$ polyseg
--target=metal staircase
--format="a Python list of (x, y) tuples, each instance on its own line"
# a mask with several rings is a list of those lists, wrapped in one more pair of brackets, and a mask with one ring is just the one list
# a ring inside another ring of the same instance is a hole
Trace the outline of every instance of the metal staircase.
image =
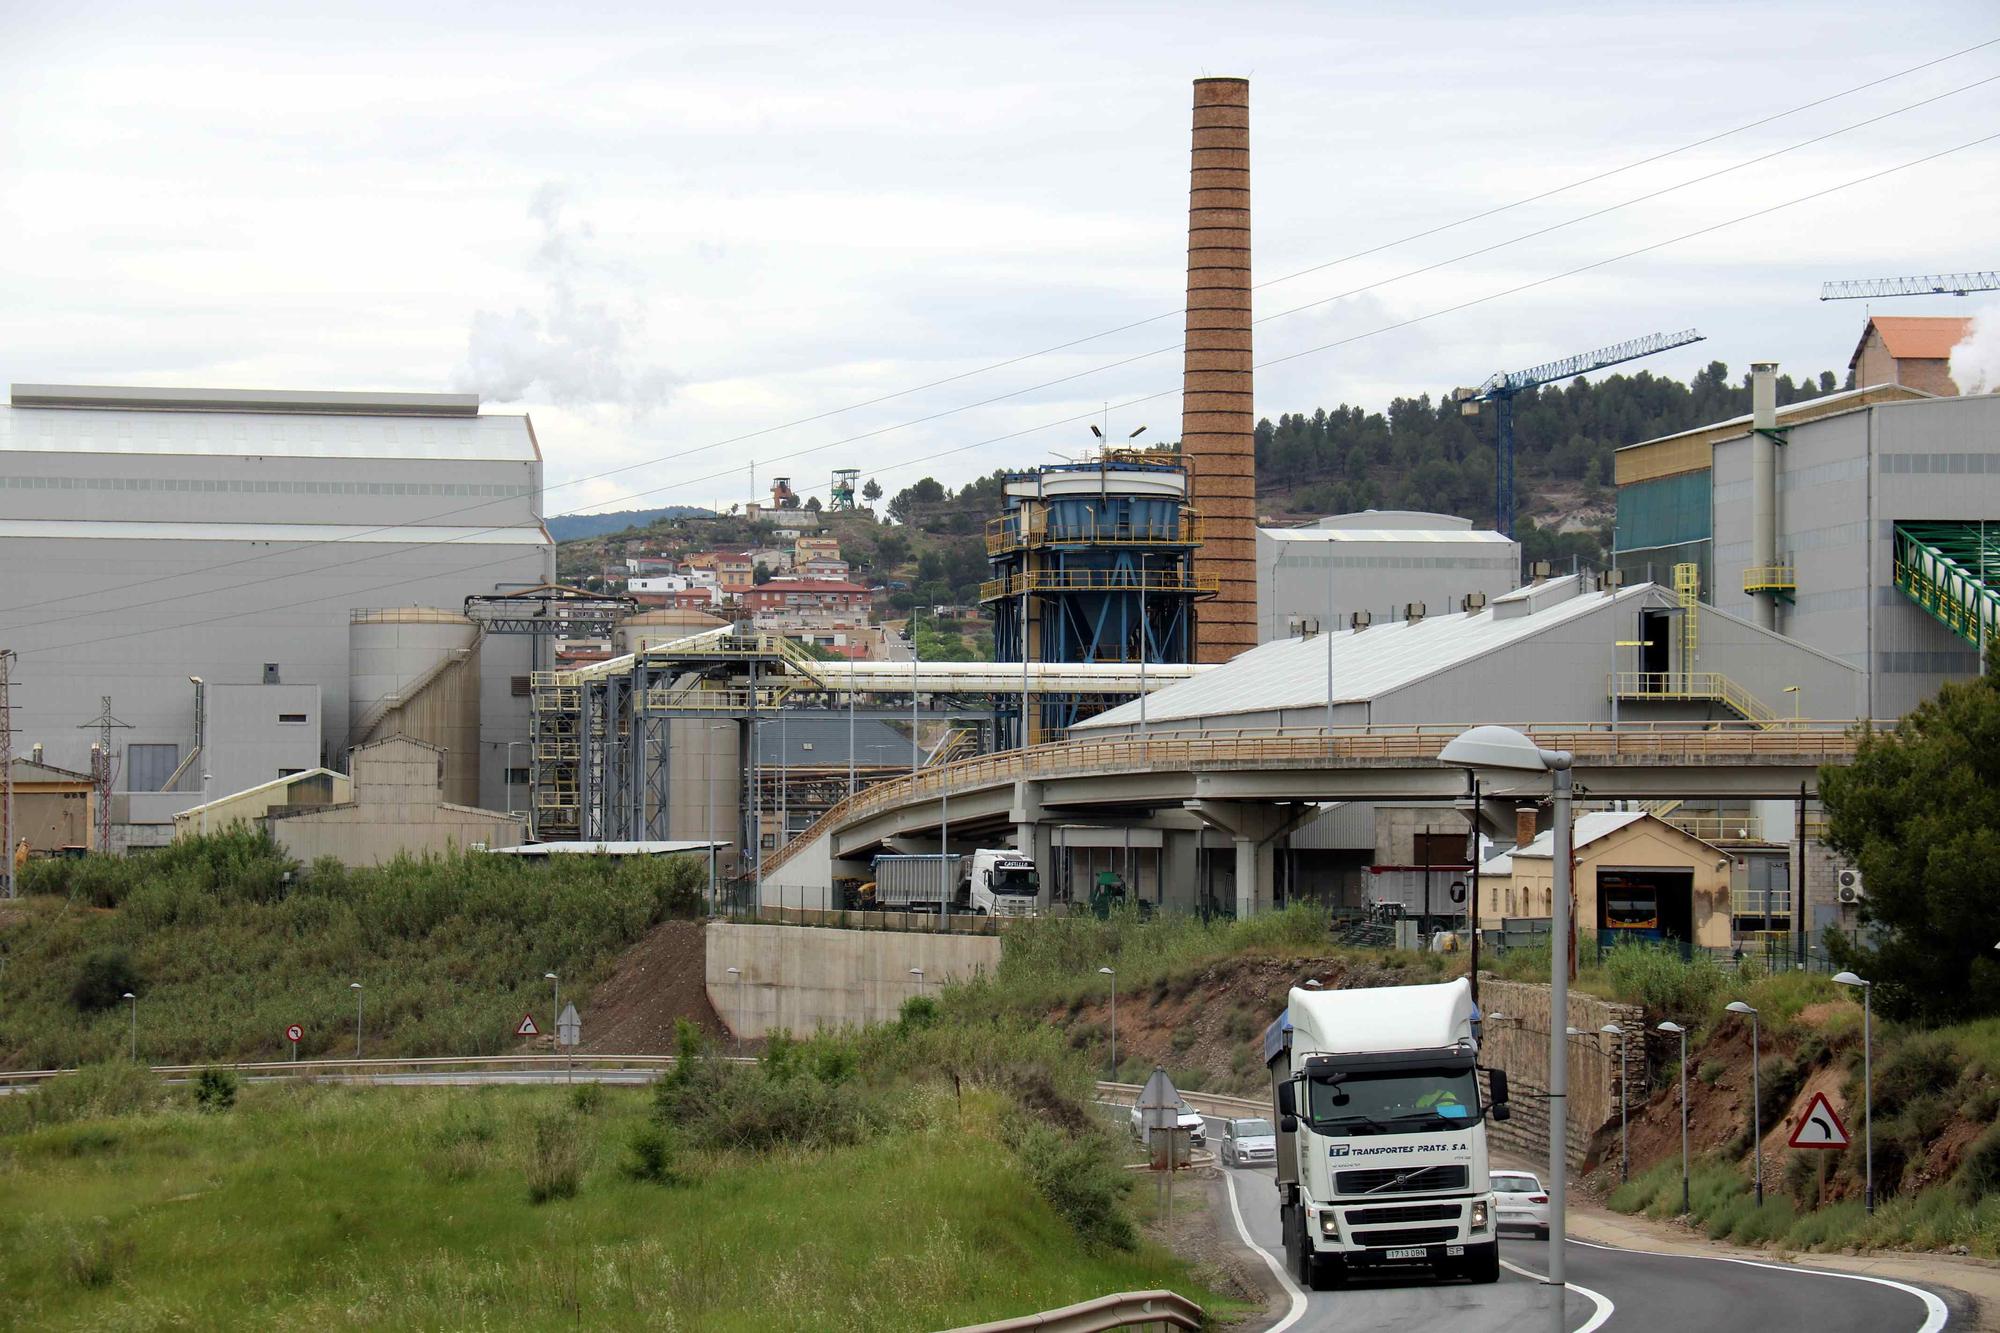
[(1893, 531), (1894, 586), (1959, 637), (1980, 648), (2000, 634), (2000, 522), (1912, 522), (1896, 522)]

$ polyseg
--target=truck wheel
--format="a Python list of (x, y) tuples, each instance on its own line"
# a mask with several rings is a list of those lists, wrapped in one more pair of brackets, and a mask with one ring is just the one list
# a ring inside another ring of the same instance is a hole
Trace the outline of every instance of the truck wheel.
[(1462, 1270), (1470, 1282), (1477, 1284), (1497, 1283), (1499, 1275), (1499, 1247), (1496, 1241), (1482, 1246), (1470, 1247)]

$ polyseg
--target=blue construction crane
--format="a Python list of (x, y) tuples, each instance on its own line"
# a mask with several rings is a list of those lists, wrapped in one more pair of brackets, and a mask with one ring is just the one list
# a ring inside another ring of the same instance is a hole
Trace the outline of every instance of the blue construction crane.
[(1513, 398), (1523, 391), (1703, 340), (1704, 336), (1692, 328), (1675, 333), (1657, 333), (1511, 373), (1497, 373), (1476, 389), (1462, 388), (1454, 391), (1463, 415), (1476, 416), (1481, 402), (1492, 401), (1495, 406), (1495, 528), (1508, 537), (1514, 536), (1515, 502), (1515, 471), (1513, 425)]

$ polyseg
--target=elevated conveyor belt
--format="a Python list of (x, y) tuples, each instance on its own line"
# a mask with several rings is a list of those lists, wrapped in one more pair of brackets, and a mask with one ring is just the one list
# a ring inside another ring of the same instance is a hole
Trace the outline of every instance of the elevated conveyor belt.
[(2000, 636), (2000, 520), (1989, 524), (1975, 521), (1896, 522), (1893, 532), (1894, 586), (1958, 636), (1977, 647)]

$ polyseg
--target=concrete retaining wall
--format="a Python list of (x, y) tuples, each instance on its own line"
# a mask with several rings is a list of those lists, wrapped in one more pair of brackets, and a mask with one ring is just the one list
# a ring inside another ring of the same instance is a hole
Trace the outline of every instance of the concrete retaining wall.
[[(1548, 985), (1480, 979), (1480, 1009), (1502, 1017), (1484, 1023), (1481, 1064), (1507, 1071), (1513, 1117), (1504, 1124), (1488, 1122), (1495, 1147), (1518, 1154), (1545, 1157), (1548, 1151), (1549, 1122), (1547, 1093), (1551, 999)], [(1608, 1130), (1608, 1150), (1615, 1158), (1619, 1107), (1619, 1039), (1598, 1035), (1568, 1039), (1568, 1157), (1573, 1166), (1583, 1166), (1597, 1137)], [(1628, 1028), (1630, 1106), (1642, 1107), (1649, 1092), (1643, 1010), (1637, 1006), (1615, 1003), (1571, 991), (1566, 1024), (1592, 1034), (1611, 1022)]]
[[(894, 1020), (905, 1000), (943, 981), (965, 979), (998, 965), (1002, 941), (992, 936), (951, 935), (715, 922), (706, 927), (706, 987), (709, 1000), (734, 1034), (754, 1039), (780, 1028), (803, 1034), (823, 1027)], [(912, 968), (923, 968), (923, 982), (909, 974)], [(728, 974), (730, 966), (740, 969), (739, 977)]]

